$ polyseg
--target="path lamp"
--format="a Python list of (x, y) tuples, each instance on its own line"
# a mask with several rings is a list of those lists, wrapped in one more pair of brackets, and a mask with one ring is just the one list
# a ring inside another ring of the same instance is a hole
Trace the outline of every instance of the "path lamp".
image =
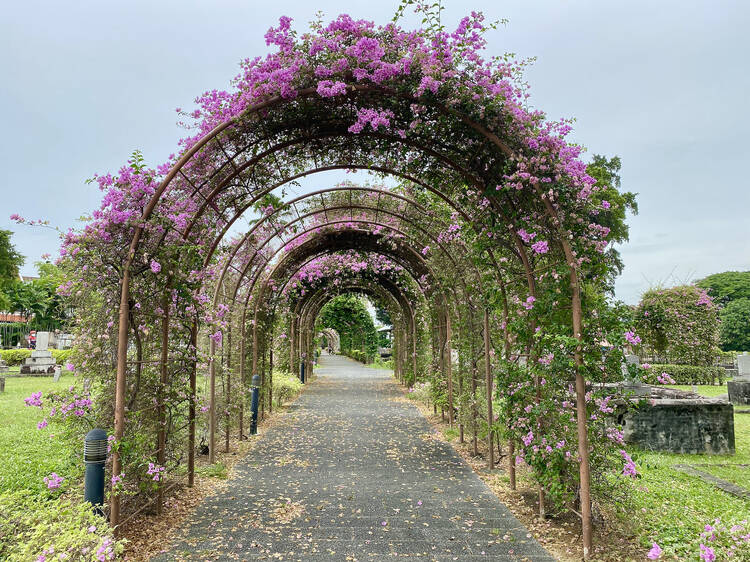
[(251, 435), (256, 435), (257, 433), (258, 410), (259, 404), (259, 395), (260, 377), (258, 374), (254, 374), (252, 378), (251, 387), (251, 409), (250, 432)]
[(107, 433), (102, 429), (94, 428), (85, 436), (84, 443), (85, 481), (84, 494), (84, 500), (91, 503), (97, 513), (101, 514), (101, 507), (104, 502), (104, 469), (107, 457), (108, 439)]

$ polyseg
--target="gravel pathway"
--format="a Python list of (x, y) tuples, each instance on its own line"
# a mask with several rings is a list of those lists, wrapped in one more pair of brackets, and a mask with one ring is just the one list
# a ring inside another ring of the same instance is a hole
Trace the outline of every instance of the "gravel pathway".
[(206, 499), (180, 532), (172, 547), (157, 560), (390, 560), (407, 557), (428, 560), (515, 560), (554, 561), (450, 446), (435, 439), (432, 429), (416, 408), (405, 399), (388, 371), (370, 369), (344, 357), (323, 355), (316, 371), (318, 378), (261, 438), (257, 447), (237, 465), (227, 488)]

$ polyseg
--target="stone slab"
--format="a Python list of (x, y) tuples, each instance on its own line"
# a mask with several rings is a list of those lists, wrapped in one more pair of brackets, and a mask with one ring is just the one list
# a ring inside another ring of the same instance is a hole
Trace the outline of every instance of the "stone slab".
[(650, 400), (623, 417), (625, 422), (623, 430), (625, 441), (649, 450), (686, 454), (735, 454), (734, 409), (732, 405), (722, 400), (698, 399), (678, 400), (674, 399)]
[(48, 349), (50, 342), (50, 332), (36, 332), (36, 339), (35, 350), (44, 351)]
[(750, 381), (735, 380), (727, 382), (727, 385), (729, 400), (732, 404), (741, 405), (750, 405)]
[(746, 380), (750, 383), (750, 354), (744, 353), (737, 356), (738, 372), (737, 379)]

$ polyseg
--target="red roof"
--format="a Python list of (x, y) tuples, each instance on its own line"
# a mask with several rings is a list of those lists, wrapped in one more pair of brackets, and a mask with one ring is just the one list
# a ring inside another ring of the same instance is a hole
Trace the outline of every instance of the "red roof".
[(26, 323), (28, 319), (24, 316), (19, 314), (14, 314), (0, 313), (0, 322), (15, 322)]

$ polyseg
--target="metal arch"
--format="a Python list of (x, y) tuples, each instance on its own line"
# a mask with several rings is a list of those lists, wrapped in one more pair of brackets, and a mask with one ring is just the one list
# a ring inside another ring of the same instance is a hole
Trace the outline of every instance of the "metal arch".
[[(220, 276), (220, 283), (223, 278), (231, 262), (240, 250), (241, 246), (245, 244), (255, 232), (259, 228), (268, 220), (275, 216), (290, 205), (308, 199), (313, 199), (320, 194), (321, 198), (323, 194), (351, 191), (357, 191), (373, 193), (378, 193), (378, 196), (386, 195), (391, 198), (401, 200), (415, 207), (423, 212), (428, 213), (427, 209), (415, 201), (402, 195), (385, 190), (358, 186), (345, 186), (318, 190), (298, 197), (277, 208), (271, 213), (260, 218), (234, 247)], [(255, 253), (250, 261), (253, 261), (263, 247), (269, 242), (271, 238), (277, 236), (293, 224), (305, 218), (330, 211), (349, 208), (349, 204), (332, 207), (324, 205), (323, 208), (311, 211), (300, 217), (285, 224), (283, 229), (277, 231), (271, 236), (264, 240), (262, 245), (255, 247)], [(386, 214), (405, 220), (416, 227), (428, 232), (415, 221), (405, 215), (389, 210), (383, 210), (379, 208), (362, 205), (357, 205), (353, 207), (365, 210), (382, 211)], [(325, 226), (325, 222), (317, 227)], [(216, 294), (213, 302), (216, 304)], [(433, 235), (431, 240), (436, 241)]]
[[(184, 153), (159, 186), (144, 210), (141, 223), (136, 226), (123, 267), (119, 316), (115, 413), (115, 439), (119, 441), (124, 433), (124, 410), (128, 331), (128, 300), (130, 285), (130, 271), (143, 231), (143, 224), (148, 221), (166, 188), (183, 166), (188, 162), (211, 140), (240, 121), (239, 117), (245, 117), (266, 108), (272, 108), (285, 102), (279, 96), (252, 106), (239, 116), (218, 125)], [(577, 406), (581, 488), (581, 495), (584, 549), (584, 558), (588, 557), (591, 546), (591, 510), (589, 461), (585, 405), (585, 386), (581, 371), (583, 364), (581, 349), (583, 343), (582, 326), (582, 308), (579, 281), (578, 265), (572, 253), (572, 248), (561, 232), (558, 241), (562, 248), (570, 269), (570, 277), (572, 320), (574, 337), (580, 342), (575, 354)], [(443, 108), (446, 114), (457, 118), (492, 142), (507, 158), (512, 158), (513, 152), (493, 132), (462, 113), (427, 100), (417, 100), (421, 103), (432, 103)], [(560, 229), (561, 222), (552, 204), (539, 194), (551, 223)], [(111, 518), (114, 525), (120, 524), (119, 494), (112, 494)], [(121, 466), (120, 455), (116, 450), (113, 459), (113, 471), (119, 473)], [(299, 90), (298, 96), (315, 96), (314, 88)], [(364, 87), (351, 85), (352, 91), (367, 91)], [(389, 96), (397, 96), (396, 92), (388, 92)], [(367, 88), (371, 91), (381, 91), (377, 88)]]

